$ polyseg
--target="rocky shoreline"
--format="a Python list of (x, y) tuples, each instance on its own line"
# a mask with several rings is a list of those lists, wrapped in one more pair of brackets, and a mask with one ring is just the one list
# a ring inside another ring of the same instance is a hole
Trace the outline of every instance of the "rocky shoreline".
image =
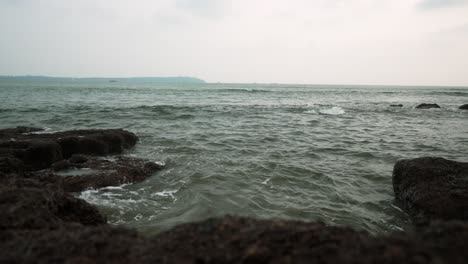
[[(98, 188), (142, 181), (163, 167), (151, 161), (121, 156), (107, 156), (121, 153), (137, 144), (138, 138), (135, 134), (121, 129), (99, 130), (78, 130), (46, 134), (35, 128), (19, 127), (0, 130), (0, 207), (4, 213), (0, 215), (0, 263), (233, 263), (458, 263), (467, 263), (468, 220), (468, 164), (437, 158), (424, 158), (398, 161), (395, 165), (393, 176), (393, 184), (396, 200), (411, 217), (416, 227), (412, 230), (376, 236), (347, 227), (331, 226), (318, 222), (263, 220), (231, 216), (181, 225), (153, 237), (145, 237), (135, 231), (108, 225), (105, 217), (92, 205), (75, 197), (72, 193), (89, 188)], [(81, 174), (70, 177), (61, 175), (70, 171)]]

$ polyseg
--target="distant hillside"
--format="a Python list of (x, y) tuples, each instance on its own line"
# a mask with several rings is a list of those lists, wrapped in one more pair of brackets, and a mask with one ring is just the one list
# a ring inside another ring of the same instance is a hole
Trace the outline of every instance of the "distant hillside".
[(205, 81), (201, 79), (192, 77), (142, 77), (120, 78), (116, 78), (110, 77), (106, 78), (102, 77), (94, 78), (83, 78), (61, 77), (35, 76), (0, 76), (0, 81), (20, 81), (43, 82), (59, 82), (63, 81), (70, 82), (68, 81), (83, 82), (120, 82), (143, 83), (204, 83)]

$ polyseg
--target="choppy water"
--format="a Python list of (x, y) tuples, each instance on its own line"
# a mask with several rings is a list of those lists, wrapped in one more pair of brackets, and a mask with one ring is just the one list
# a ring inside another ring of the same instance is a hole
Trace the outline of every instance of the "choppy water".
[[(126, 153), (166, 163), (166, 169), (138, 184), (82, 192), (79, 196), (96, 205), (107, 215), (111, 223), (134, 227), (148, 234), (152, 234), (181, 223), (227, 214), (236, 214), (267, 218), (280, 218), (324, 221), (331, 224), (347, 224), (375, 233), (404, 228), (408, 223), (407, 216), (394, 206), (391, 179), (393, 165), (397, 159), (431, 155), (466, 161), (468, 154), (468, 112), (456, 109), (462, 104), (468, 103), (468, 88), (420, 87), (399, 87), (235, 84), (154, 85), (110, 83), (83, 84), (75, 83), (5, 83), (0, 83), (0, 127), (13, 127), (19, 125), (45, 127), (52, 131), (80, 128), (125, 128), (138, 134), (141, 140), (137, 147)], [(442, 109), (418, 110), (413, 107), (422, 102), (440, 104)], [(390, 108), (389, 104), (403, 104), (404, 108)]]

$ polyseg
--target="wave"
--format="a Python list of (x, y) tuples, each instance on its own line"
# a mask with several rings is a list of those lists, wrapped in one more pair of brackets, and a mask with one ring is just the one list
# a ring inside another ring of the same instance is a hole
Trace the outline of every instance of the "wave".
[(214, 91), (228, 92), (237, 93), (273, 93), (276, 91), (260, 89), (250, 88), (225, 88), (223, 89), (215, 89)]
[(319, 109), (319, 113), (321, 114), (328, 115), (340, 115), (345, 114), (345, 111), (341, 107), (335, 106), (331, 108)]

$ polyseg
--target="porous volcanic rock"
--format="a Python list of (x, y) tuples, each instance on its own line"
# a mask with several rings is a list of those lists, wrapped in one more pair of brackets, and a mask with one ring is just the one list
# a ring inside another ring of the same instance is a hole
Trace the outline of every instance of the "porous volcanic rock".
[(401, 160), (395, 164), (393, 172), (393, 186), (396, 199), (401, 205), (404, 210), (408, 212), (416, 224), (425, 224), (432, 220), (438, 219), (445, 220), (468, 220), (468, 163), (453, 161), (437, 157), (425, 157), (421, 158)]
[(439, 108), (441, 107), (437, 104), (433, 104), (421, 103), (423, 104), (418, 104), (420, 105), (416, 106), (416, 109), (428, 109), (435, 108)]
[(464, 110), (468, 110), (468, 104), (465, 104), (461, 106), (460, 105), (459, 109)]

